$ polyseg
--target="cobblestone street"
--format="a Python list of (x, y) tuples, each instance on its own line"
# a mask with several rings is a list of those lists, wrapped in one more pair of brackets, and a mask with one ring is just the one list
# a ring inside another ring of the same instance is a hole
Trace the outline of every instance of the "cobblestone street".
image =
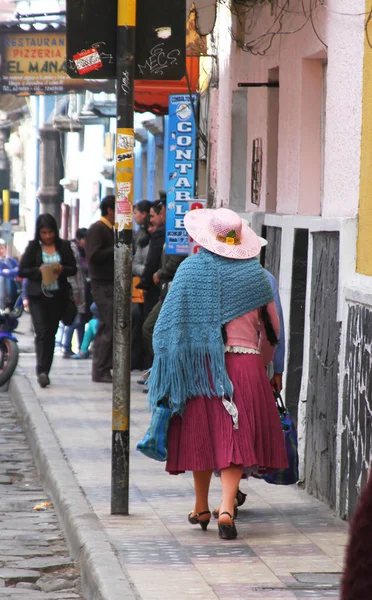
[(78, 600), (83, 598), (80, 592), (80, 579), (78, 569), (71, 559), (52, 504), (45, 506), (49, 501), (41, 486), (32, 455), (15, 410), (6, 393), (0, 393), (0, 580), (0, 599), (10, 598), (17, 600)]

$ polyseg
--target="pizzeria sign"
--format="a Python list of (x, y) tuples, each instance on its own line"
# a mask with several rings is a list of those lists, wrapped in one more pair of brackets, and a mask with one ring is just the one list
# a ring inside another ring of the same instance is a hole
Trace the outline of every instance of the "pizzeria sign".
[(58, 94), (77, 90), (90, 89), (99, 91), (104, 88), (106, 82), (88, 81), (74, 81), (67, 75), (66, 50), (66, 33), (62, 31), (23, 31), (18, 28), (1, 28), (0, 33), (0, 62), (1, 66), (0, 75), (0, 93), (8, 93), (20, 95), (33, 94)]

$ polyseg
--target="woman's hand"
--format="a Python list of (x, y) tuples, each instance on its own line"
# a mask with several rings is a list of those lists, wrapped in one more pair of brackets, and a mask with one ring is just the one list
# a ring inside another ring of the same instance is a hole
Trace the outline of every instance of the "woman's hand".
[(62, 273), (63, 269), (63, 266), (61, 264), (57, 264), (57, 266), (56, 264), (54, 268), (53, 266), (53, 272), (57, 274), (58, 276)]
[(274, 373), (273, 377), (271, 378), (270, 383), (272, 387), (273, 392), (275, 392), (280, 393), (282, 390), (282, 373)]

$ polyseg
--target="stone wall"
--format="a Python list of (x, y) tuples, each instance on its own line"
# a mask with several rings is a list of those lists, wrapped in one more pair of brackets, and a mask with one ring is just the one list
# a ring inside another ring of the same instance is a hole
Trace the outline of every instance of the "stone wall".
[(356, 304), (348, 307), (347, 329), (345, 347), (345, 373), (343, 381), (343, 391), (341, 449), (340, 498), (340, 515), (345, 518), (350, 517), (356, 505), (362, 486), (366, 483), (368, 471), (371, 465), (372, 403), (372, 311), (365, 306)]
[(306, 414), (306, 465), (305, 474), (307, 491), (326, 501), (333, 508), (336, 503), (336, 473), (337, 469), (336, 450), (338, 411), (338, 383), (340, 336), (341, 325), (337, 320), (338, 280), (339, 274), (339, 232), (319, 232), (313, 234), (313, 246), (310, 315), (310, 339), (309, 372)]
[(270, 271), (275, 278), (279, 286), (280, 265), (281, 253), (281, 240), (282, 230), (280, 227), (264, 226), (262, 233), (264, 238), (268, 240), (268, 245), (264, 249), (264, 265), (267, 270)]
[(290, 319), (289, 330), (287, 334), (288, 346), (287, 345), (288, 357), (288, 364), (286, 372), (286, 404), (290, 412), (295, 423), (297, 423), (298, 405), (301, 387), (303, 364), (304, 330), (306, 298), (307, 272), (308, 250), (308, 229), (295, 229), (294, 237), (291, 292), (290, 307)]

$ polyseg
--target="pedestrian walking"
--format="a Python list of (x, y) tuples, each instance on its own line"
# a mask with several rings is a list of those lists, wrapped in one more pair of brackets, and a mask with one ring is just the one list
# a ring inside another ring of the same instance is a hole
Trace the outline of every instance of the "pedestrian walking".
[(30, 312), (35, 334), (36, 362), (36, 369), (39, 385), (45, 387), (50, 384), (49, 374), (53, 360), (55, 337), (59, 322), (62, 318), (68, 304), (71, 287), (67, 279), (77, 274), (76, 262), (69, 241), (60, 239), (56, 221), (52, 215), (46, 213), (38, 216), (36, 223), (36, 231), (34, 240), (30, 241), (21, 260), (19, 268), (19, 276), (27, 279), (27, 294)]
[(7, 255), (7, 246), (6, 241), (2, 238), (0, 238), (0, 309), (4, 310), (6, 308), (12, 309), (18, 296), (19, 291), (19, 287), (16, 282), (16, 278), (18, 277), (19, 264), (16, 258)]
[[(139, 289), (144, 290), (143, 323), (145, 323), (150, 314), (159, 301), (161, 286), (154, 280), (154, 276), (160, 267), (165, 243), (165, 224), (166, 210), (165, 199), (155, 201), (150, 208), (150, 228), (152, 228), (152, 232), (145, 265), (139, 283), (135, 286)], [(149, 375), (149, 368), (152, 362), (152, 349), (147, 339), (143, 335), (142, 340), (144, 351), (143, 355), (144, 359), (144, 371), (138, 383), (145, 383)]]
[(98, 330), (99, 324), (99, 317), (97, 305), (94, 303), (90, 306), (90, 310), (92, 317), (86, 325), (83, 340), (79, 352), (71, 356), (72, 359), (89, 359), (89, 349), (96, 336)]
[[(166, 254), (166, 249), (164, 244), (161, 259), (160, 269), (153, 275), (153, 282), (160, 287), (160, 293), (158, 302), (154, 306), (143, 323), (142, 332), (144, 348), (146, 354), (150, 359), (150, 364), (152, 363), (153, 355), (153, 351), (152, 340), (154, 328), (163, 303), (169, 289), (172, 281), (180, 264), (185, 260), (186, 256), (180, 255), (170, 255)], [(146, 383), (146, 376), (143, 376), (140, 381), (142, 383)], [(149, 391), (145, 387), (145, 392)]]
[(275, 277), (266, 268), (265, 271), (269, 279), (273, 294), (280, 325), (280, 332), (278, 342), (274, 354), (270, 376), (270, 381), (273, 391), (279, 393), (282, 391), (282, 379), (284, 370), (285, 354), (285, 334), (283, 312), (277, 283)]
[(86, 304), (86, 285), (87, 271), (86, 262), (84, 265), (85, 253), (85, 248), (87, 228), (80, 228), (76, 231), (75, 238), (71, 243), (71, 247), (76, 261), (77, 268), (77, 272), (75, 276), (69, 278), (69, 283), (71, 284), (74, 300), (77, 307), (77, 313), (72, 325), (64, 327), (62, 343), (62, 354), (63, 358), (69, 358), (73, 355), (72, 348), (72, 340), (74, 332), (77, 332), (79, 350), (83, 341), (85, 326)]
[[(284, 370), (285, 348), (285, 336), (284, 321), (281, 301), (276, 280), (274, 276), (265, 268), (264, 271), (268, 277), (272, 291), (275, 304), (279, 319), (280, 331), (277, 344), (275, 347), (273, 359), (271, 363), (267, 365), (267, 372), (269, 377), (273, 392), (280, 393), (282, 389), (282, 375)], [(236, 516), (238, 512), (238, 508), (242, 506), (245, 502), (248, 495), (238, 488), (234, 504), (234, 515)], [(243, 472), (242, 479), (246, 481), (249, 477), (249, 468), (247, 473)], [(219, 508), (216, 508), (212, 513), (215, 518), (218, 518), (219, 512)], [(262, 238), (259, 238), (263, 247), (268, 242)], [(216, 472), (216, 476), (220, 476), (220, 472)], [(261, 340), (264, 341), (266, 337), (262, 337)]]
[[(173, 414), (169, 427), (166, 470), (171, 474), (193, 471), (196, 498), (194, 508), (188, 517), (190, 523), (206, 530), (211, 516), (208, 499), (210, 481), (213, 470), (220, 470), (223, 492), (218, 522), (219, 536), (223, 539), (236, 539), (237, 533), (234, 518), (234, 502), (244, 468), (258, 474), (288, 466), (281, 424), (265, 366), (271, 360), (279, 333), (279, 322), (269, 281), (257, 258), (261, 248), (260, 240), (246, 222), (230, 209), (206, 209), (191, 211), (185, 216), (185, 227), (192, 238), (202, 247), (199, 253), (188, 258), (180, 265), (160, 312), (154, 331), (154, 360), (149, 381), (150, 404), (154, 407), (168, 398)], [(259, 337), (264, 338), (264, 357), (259, 352)]]
[[(132, 333), (131, 356), (131, 370), (140, 370), (147, 369), (149, 365), (148, 363), (149, 359), (145, 356), (145, 352), (142, 335), (142, 328), (144, 321), (144, 295), (142, 295), (141, 301), (134, 301), (132, 298)], [(141, 226), (140, 233), (137, 237), (136, 250), (134, 255), (132, 264), (133, 286), (134, 292), (144, 272), (148, 253), (151, 236), (149, 231), (150, 223), (150, 216), (146, 215)]]
[[(142, 200), (134, 205), (133, 210), (133, 218), (135, 222), (138, 227), (138, 229), (134, 236), (133, 241), (133, 254), (135, 255), (137, 251), (137, 247), (141, 242), (143, 237), (148, 245), (148, 234), (147, 227), (144, 225), (149, 222), (150, 209), (153, 203), (148, 200)], [(146, 242), (145, 245), (142, 241), (142, 247), (146, 246)]]
[(145, 319), (159, 299), (160, 291), (160, 287), (152, 281), (154, 275), (160, 266), (162, 253), (165, 240), (165, 206), (164, 202), (158, 200), (151, 205), (150, 216), (151, 224), (156, 227), (151, 236), (146, 262), (139, 284), (137, 284), (137, 288), (144, 290), (145, 294), (144, 305), (144, 317)]
[(113, 228), (115, 221), (115, 196), (106, 196), (101, 203), (101, 218), (89, 228), (86, 240), (86, 254), (91, 282), (91, 288), (93, 299), (98, 308), (100, 321), (93, 350), (92, 381), (96, 382), (111, 383), (112, 379), (111, 373), (113, 357), (113, 295), (114, 273), (114, 233)]

